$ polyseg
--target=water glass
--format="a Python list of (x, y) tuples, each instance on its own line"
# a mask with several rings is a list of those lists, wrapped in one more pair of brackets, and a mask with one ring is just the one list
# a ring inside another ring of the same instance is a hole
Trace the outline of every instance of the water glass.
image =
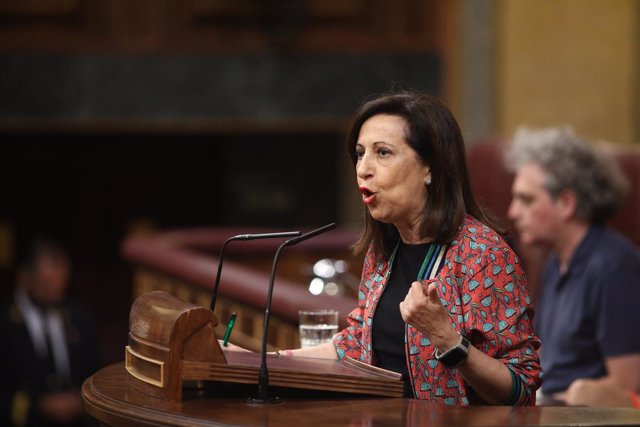
[(301, 347), (304, 348), (318, 345), (330, 342), (332, 338), (338, 331), (338, 311), (330, 309), (322, 309), (320, 310), (303, 310), (299, 311), (300, 319), (299, 330)]

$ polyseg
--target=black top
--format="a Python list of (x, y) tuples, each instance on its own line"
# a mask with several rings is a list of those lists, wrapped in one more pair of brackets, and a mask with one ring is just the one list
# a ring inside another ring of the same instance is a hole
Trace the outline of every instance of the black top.
[(372, 341), (374, 354), (376, 358), (376, 366), (403, 374), (405, 385), (405, 395), (412, 397), (413, 393), (410, 381), (405, 350), (405, 323), (401, 316), (399, 306), (406, 296), (412, 283), (416, 280), (431, 243), (412, 245), (401, 243), (398, 248), (388, 281), (376, 308), (375, 314), (373, 318)]

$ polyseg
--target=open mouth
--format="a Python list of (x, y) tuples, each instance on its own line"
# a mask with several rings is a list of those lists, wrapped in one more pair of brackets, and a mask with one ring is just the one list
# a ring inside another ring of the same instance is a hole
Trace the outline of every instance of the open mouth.
[(376, 193), (372, 192), (372, 191), (365, 187), (360, 187), (359, 189), (362, 195), (362, 197), (363, 203), (368, 204), (366, 205), (371, 204), (374, 200), (376, 196)]

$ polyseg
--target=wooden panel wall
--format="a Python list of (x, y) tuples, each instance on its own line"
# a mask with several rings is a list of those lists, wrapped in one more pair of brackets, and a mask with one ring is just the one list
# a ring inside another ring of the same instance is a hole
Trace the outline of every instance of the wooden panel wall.
[(534, 0), (511, 1), (501, 0), (497, 3), (496, 90), (496, 125), (498, 133), (509, 136), (519, 126), (543, 127), (570, 124), (581, 134), (589, 139), (625, 143), (638, 143), (640, 139), (640, 96), (640, 3), (636, 0), (617, 0), (609, 3), (596, 0), (560, 0), (553, 2), (541, 2)]
[(0, 0), (0, 51), (46, 51), (193, 52), (258, 51), (277, 49), (300, 51), (335, 51), (416, 52), (433, 50), (438, 38), (438, 9), (444, 7), (444, 0), (135, 0)]

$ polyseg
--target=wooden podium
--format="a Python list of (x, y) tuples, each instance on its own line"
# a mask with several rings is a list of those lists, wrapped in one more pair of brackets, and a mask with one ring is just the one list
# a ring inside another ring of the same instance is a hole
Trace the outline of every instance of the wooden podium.
[(82, 389), (83, 405), (88, 414), (99, 421), (101, 426), (126, 427), (160, 426), (187, 427), (259, 427), (296, 427), (300, 426), (315, 427), (427, 426), (434, 427), (467, 426), (477, 427), (500, 426), (583, 426), (640, 425), (640, 411), (630, 408), (547, 407), (471, 406), (467, 407), (445, 407), (433, 402), (404, 398), (367, 397), (346, 394), (296, 393), (296, 389), (288, 389), (292, 393), (283, 396), (283, 403), (276, 405), (251, 405), (244, 400), (242, 391), (232, 384), (226, 389), (217, 388), (206, 392), (185, 388), (182, 402), (175, 402), (154, 398), (127, 385), (127, 373), (121, 363), (103, 368), (85, 381)]
[[(171, 401), (181, 401), (184, 383), (192, 384), (204, 381), (214, 381), (225, 383), (257, 384), (261, 360), (260, 353), (223, 351), (215, 335), (214, 329), (218, 322), (215, 315), (209, 309), (182, 301), (162, 290), (141, 295), (133, 304), (130, 311), (128, 345), (125, 351), (125, 364), (129, 386), (154, 397)], [(404, 388), (401, 375), (371, 366), (352, 359), (335, 360), (267, 355), (270, 385), (298, 389), (319, 390), (390, 397), (402, 397)]]
[[(138, 298), (131, 307), (129, 340), (125, 362), (103, 368), (85, 381), (82, 390), (83, 405), (87, 413), (105, 426), (132, 427), (165, 425), (178, 427), (193, 426), (268, 426), (279, 427), (332, 425), (345, 427), (383, 425), (403, 426), (426, 425), (439, 427), (450, 426), (487, 426), (504, 425), (517, 426), (568, 425), (593, 426), (616, 425), (640, 425), (640, 411), (632, 409), (552, 407), (444, 407), (432, 402), (397, 397), (402, 396), (403, 385), (398, 376), (354, 361), (336, 361), (296, 357), (268, 356), (270, 383), (286, 394), (283, 403), (276, 405), (256, 405), (246, 401), (247, 384), (257, 384), (260, 355), (255, 353), (225, 352), (219, 346), (213, 330), (218, 321), (209, 309), (183, 302), (164, 292), (151, 292)], [(205, 387), (183, 387), (188, 384), (203, 383)]]

